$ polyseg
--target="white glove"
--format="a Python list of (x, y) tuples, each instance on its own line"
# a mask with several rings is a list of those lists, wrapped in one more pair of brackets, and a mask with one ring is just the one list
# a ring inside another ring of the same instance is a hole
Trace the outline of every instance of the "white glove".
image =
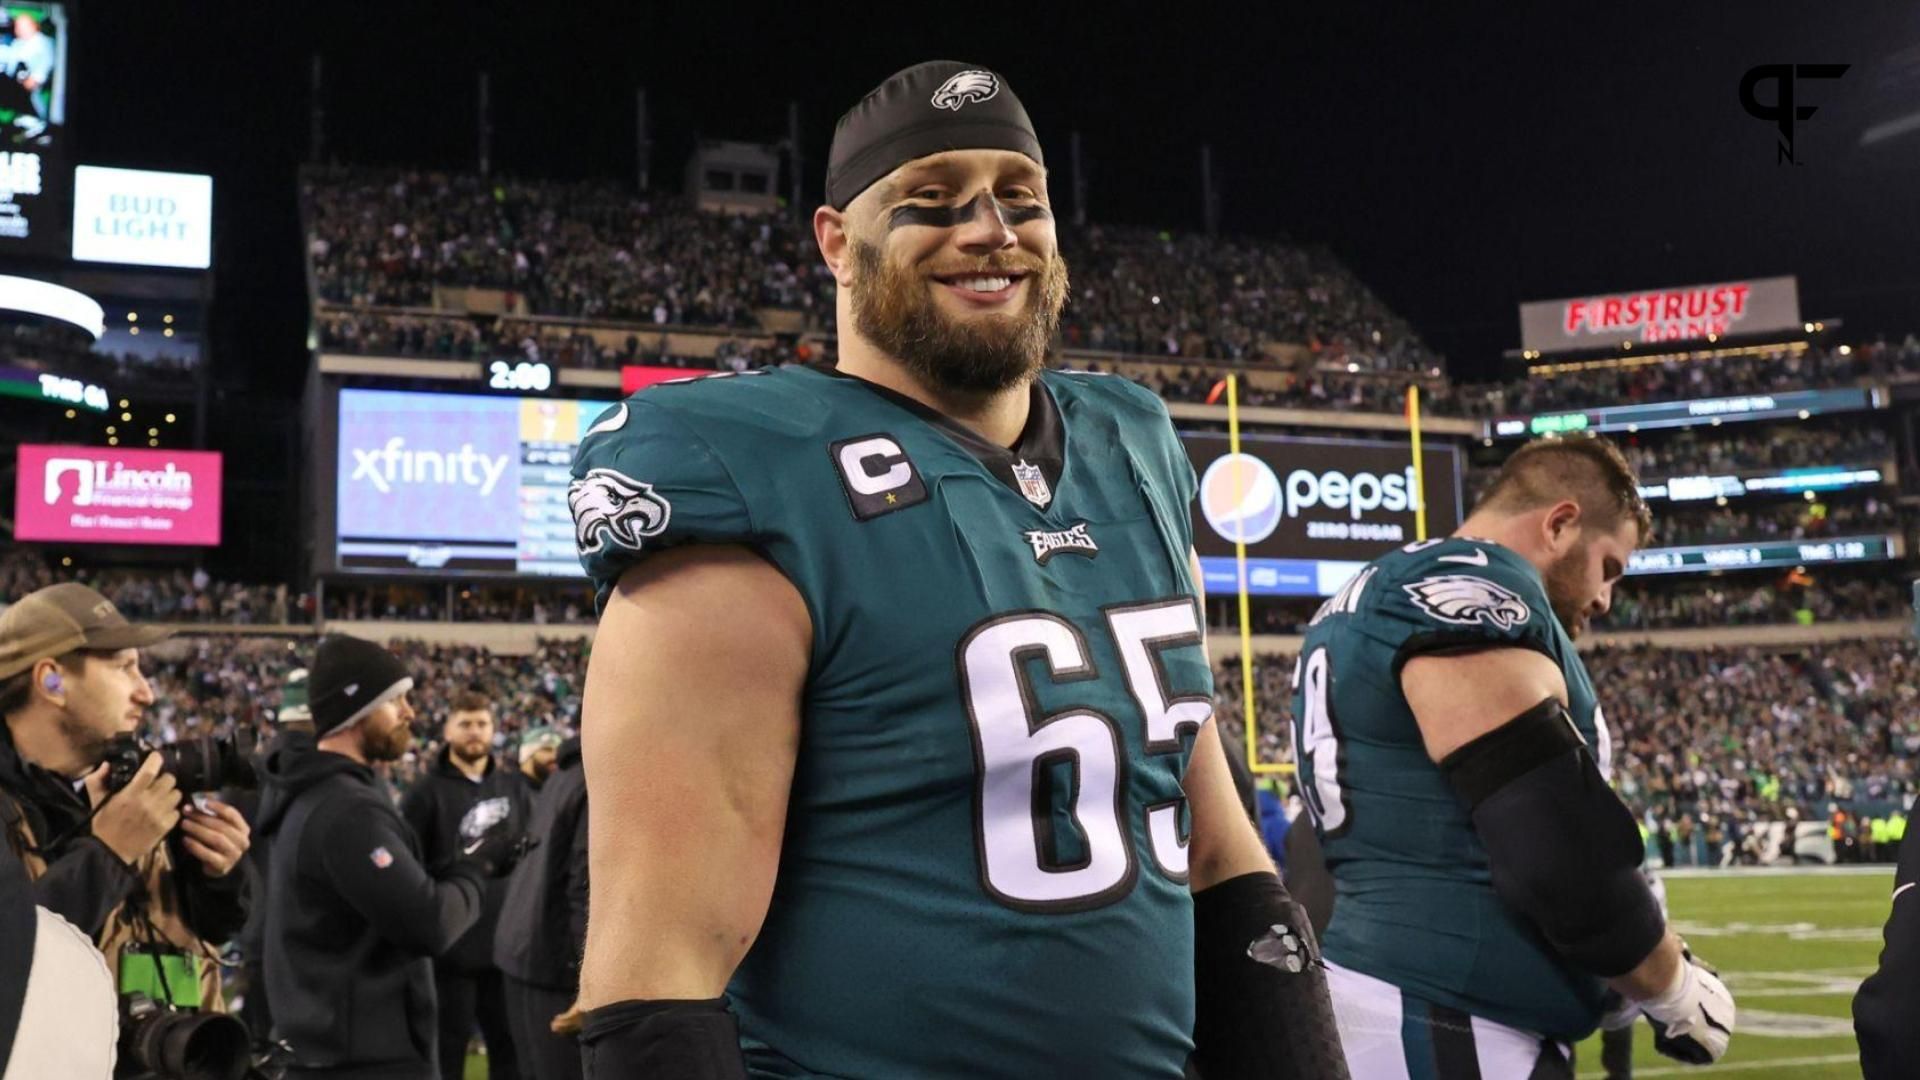
[(1655, 1031), (1655, 1047), (1661, 1054), (1689, 1064), (1706, 1065), (1717, 1061), (1726, 1053), (1736, 1020), (1736, 1006), (1732, 996), (1714, 970), (1696, 958), (1683, 945), (1683, 965), (1672, 987), (1662, 995), (1639, 1003), (1641, 1011), (1647, 1016)]

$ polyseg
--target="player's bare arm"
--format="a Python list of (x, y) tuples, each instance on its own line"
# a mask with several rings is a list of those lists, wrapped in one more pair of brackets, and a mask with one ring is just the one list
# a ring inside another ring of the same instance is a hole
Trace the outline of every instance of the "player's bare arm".
[(1707, 1003), (1706, 1026), (1720, 1025), (1714, 1059), (1724, 1052), (1733, 1003), (1709, 972), (1701, 979), (1678, 938), (1668, 929), (1637, 867), (1644, 855), (1631, 815), (1603, 780), (1565, 711), (1568, 699), (1565, 677), (1551, 658), (1529, 648), (1498, 648), (1465, 653), (1417, 656), (1403, 666), (1400, 682), (1428, 752), (1468, 802), (1503, 899), (1529, 917), (1570, 962), (1597, 975), (1642, 1006), (1659, 1027), (1663, 1013)]
[(799, 733), (800, 694), (811, 646), (811, 623), (799, 593), (774, 567), (743, 547), (693, 546), (662, 553), (624, 573), (602, 616), (584, 690), (582, 750), (593, 797), (590, 804), (590, 870), (593, 892), (581, 978), (580, 1007), (588, 1009), (624, 1000), (693, 1000), (718, 998), (760, 929), (774, 884)]

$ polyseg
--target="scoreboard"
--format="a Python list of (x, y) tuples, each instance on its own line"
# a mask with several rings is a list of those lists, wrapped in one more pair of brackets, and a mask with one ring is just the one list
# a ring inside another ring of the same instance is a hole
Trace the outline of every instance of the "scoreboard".
[(342, 571), (500, 576), (581, 576), (566, 496), (573, 456), (586, 431), (613, 402), (348, 388), (338, 391), (332, 538), (335, 567)]

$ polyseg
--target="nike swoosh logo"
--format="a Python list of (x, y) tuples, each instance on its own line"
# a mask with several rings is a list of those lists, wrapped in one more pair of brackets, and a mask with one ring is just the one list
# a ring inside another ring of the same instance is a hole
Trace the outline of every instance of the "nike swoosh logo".
[(1700, 1009), (1701, 1014), (1707, 1024), (1711, 1027), (1721, 1032), (1730, 1036), (1731, 1034), (1730, 1028), (1720, 1022), (1711, 1015), (1703, 1005)]
[(1444, 561), (1482, 567), (1487, 567), (1489, 563), (1488, 554), (1483, 550), (1477, 550), (1470, 555), (1454, 555), (1437, 557), (1437, 561)]
[(616, 431), (624, 426), (628, 419), (628, 406), (623, 402), (618, 405), (616, 413), (590, 427), (583, 435), (582, 439), (598, 434)]
[(1891, 898), (1896, 899), (1904, 892), (1915, 887), (1916, 882), (1910, 882), (1896, 887)]
[(484, 842), (484, 840), (477, 840), (467, 845), (463, 849), (463, 854), (470, 855), (474, 853)]

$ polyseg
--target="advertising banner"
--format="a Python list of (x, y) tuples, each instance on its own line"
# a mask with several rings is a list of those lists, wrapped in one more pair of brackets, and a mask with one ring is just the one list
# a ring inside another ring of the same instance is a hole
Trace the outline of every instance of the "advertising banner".
[(137, 544), (217, 545), (220, 541), (221, 455), (216, 452), (160, 450), (122, 450), (110, 448), (24, 444), (19, 447), (15, 538), (24, 541)]
[(205, 175), (111, 168), (81, 165), (74, 170), (74, 208), (71, 255), (75, 260), (152, 266), (203, 269), (210, 267), (212, 215), (212, 177)]
[(1700, 341), (1713, 337), (1743, 336), (1780, 331), (1800, 332), (1804, 325), (1799, 312), (1796, 280), (1792, 275), (1730, 282), (1525, 303), (1519, 307), (1522, 348), (1542, 355), (1612, 347), (1624, 342), (1639, 344)]
[[(1417, 538), (1416, 514), (1420, 500), (1408, 443), (1375, 440), (1242, 435), (1240, 455), (1232, 455), (1228, 436), (1220, 433), (1182, 433), (1182, 438), (1201, 482), (1193, 511), (1193, 532), (1210, 593), (1237, 591), (1234, 561), (1236, 539), (1247, 546), (1250, 593), (1269, 595), (1330, 595), (1367, 561)], [(1462, 516), (1458, 450), (1451, 446), (1423, 447), (1428, 536), (1444, 536), (1456, 528)]]

